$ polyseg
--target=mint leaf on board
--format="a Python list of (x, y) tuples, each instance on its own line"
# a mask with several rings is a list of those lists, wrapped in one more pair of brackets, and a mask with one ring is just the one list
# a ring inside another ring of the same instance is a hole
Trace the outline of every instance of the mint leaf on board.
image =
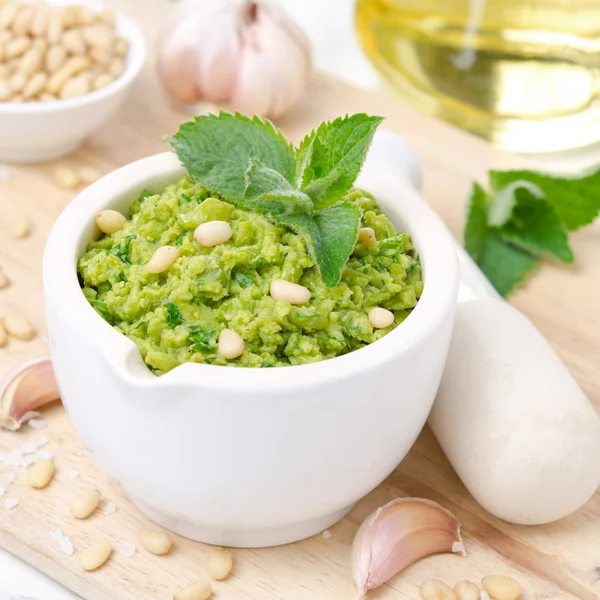
[[(544, 199), (534, 195), (528, 187), (518, 187), (513, 190), (514, 204), (511, 215), (506, 223), (498, 231), (499, 236), (504, 240), (522, 249), (539, 258), (549, 254), (566, 263), (572, 263), (574, 258), (568, 243), (567, 233), (564, 228), (553, 207)], [(490, 213), (494, 204), (493, 200), (490, 206)]]
[(467, 211), (467, 217), (464, 232), (464, 244), (467, 251), (473, 258), (477, 262), (483, 248), (488, 232), (488, 201), (486, 192), (479, 184), (474, 183), (472, 188)]
[(264, 213), (282, 214), (288, 212), (313, 212), (313, 203), (309, 196), (297, 190), (278, 172), (268, 167), (258, 160), (252, 158), (245, 174), (246, 185), (244, 190), (242, 203), (249, 208)]
[(525, 180), (516, 180), (495, 192), (489, 205), (487, 220), (489, 225), (493, 227), (501, 227), (509, 221), (517, 204), (518, 193), (522, 190), (526, 190), (532, 196), (540, 199), (544, 199), (545, 195), (539, 187)]
[(516, 287), (524, 281), (526, 277), (539, 263), (539, 259), (528, 252), (506, 242), (495, 232), (491, 232), (485, 239), (480, 251), (477, 263), (481, 269), (500, 294), (505, 297)]
[(316, 209), (323, 209), (334, 204), (343, 198), (353, 185), (361, 169), (376, 130), (384, 118), (362, 113), (338, 118), (331, 122), (322, 123), (317, 129), (304, 138), (296, 152), (296, 187), (312, 198)]
[(489, 176), (490, 185), (493, 193), (518, 180), (526, 181), (538, 187), (542, 192), (568, 230), (575, 230), (592, 222), (600, 212), (600, 169), (586, 173), (581, 176), (552, 176), (532, 171), (490, 171)]
[(166, 139), (192, 178), (211, 191), (220, 194), (227, 200), (234, 201), (242, 199), (246, 188), (246, 173), (251, 159), (259, 160), (267, 167), (276, 171), (292, 185), (296, 168), (295, 152), (293, 147), (273, 124), (256, 116), (252, 118), (239, 114), (220, 112), (220, 114), (199, 116), (193, 121), (182, 124), (176, 134)]
[(165, 307), (167, 310), (166, 323), (168, 328), (174, 328), (178, 325), (183, 324), (184, 320), (179, 309), (176, 304), (172, 303), (166, 303)]
[(313, 215), (298, 213), (287, 214), (277, 219), (287, 225), (303, 237), (307, 245), (309, 252), (318, 265), (323, 279), (327, 286), (332, 287), (338, 283), (341, 276), (341, 271), (353, 250), (358, 238), (359, 227), (362, 213), (359, 207), (347, 201), (343, 201), (318, 212)]

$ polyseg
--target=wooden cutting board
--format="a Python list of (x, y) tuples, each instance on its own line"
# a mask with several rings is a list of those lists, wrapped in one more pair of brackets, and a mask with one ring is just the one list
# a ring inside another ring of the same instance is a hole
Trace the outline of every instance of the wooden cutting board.
[[(550, 525), (535, 527), (511, 526), (490, 516), (471, 499), (446, 460), (427, 428), (400, 467), (331, 531), (331, 538), (319, 537), (276, 549), (236, 550), (234, 576), (214, 586), (217, 600), (325, 600), (354, 598), (350, 567), (350, 546), (358, 525), (373, 509), (396, 497), (409, 495), (433, 498), (454, 512), (462, 523), (468, 556), (441, 555), (422, 560), (371, 595), (374, 600), (417, 599), (420, 582), (433, 576), (453, 584), (464, 577), (476, 580), (491, 572), (512, 574), (523, 583), (528, 598), (591, 600), (600, 597), (600, 493), (574, 516)], [(39, 432), (27, 427), (15, 434), (0, 433), (0, 453), (12, 450), (43, 434), (50, 440), (44, 448), (54, 453), (57, 470), (55, 479), (45, 491), (28, 489), (19, 470), (0, 465), (0, 473), (16, 471), (17, 481), (9, 485), (3, 498), (19, 498), (19, 506), (7, 511), (0, 502), (0, 544), (88, 600), (165, 600), (189, 581), (207, 577), (205, 560), (210, 547), (176, 537), (172, 554), (161, 558), (140, 550), (130, 559), (116, 552), (104, 569), (86, 574), (79, 568), (76, 554), (95, 540), (106, 537), (115, 544), (135, 542), (137, 529), (149, 522), (93, 463), (74, 434), (60, 405), (43, 412), (48, 426)], [(0, 378), (25, 359), (46, 354), (40, 270), (44, 242), (55, 218), (75, 194), (55, 187), (51, 174), (58, 163), (73, 166), (93, 165), (105, 173), (135, 159), (166, 150), (160, 136), (174, 131), (187, 116), (170, 108), (155, 80), (151, 57), (147, 68), (121, 112), (69, 158), (47, 165), (14, 167), (12, 180), (0, 181), (0, 266), (14, 283), (0, 294), (0, 314), (26, 314), (38, 327), (38, 337), (29, 343), (12, 340), (0, 353)], [(410, 110), (389, 97), (372, 95), (323, 76), (315, 76), (301, 104), (279, 124), (295, 141), (321, 121), (348, 112), (364, 111), (387, 116), (386, 127), (402, 134), (419, 152), (424, 168), (426, 198), (458, 237), (462, 228), (466, 194), (472, 179), (485, 180), (486, 169), (517, 166), (523, 162), (498, 152), (479, 139)], [(600, 358), (599, 314), (600, 298), (600, 223), (573, 236), (573, 248), (578, 259), (575, 267), (544, 266), (530, 284), (511, 299), (547, 336), (592, 400), (600, 407), (600, 381), (596, 373)], [(113, 514), (98, 513), (86, 521), (76, 522), (69, 516), (69, 504), (83, 488), (97, 485), (118, 510)], [(151, 41), (169, 3), (164, 0), (119, 1), (118, 5), (139, 20)], [(32, 234), (24, 240), (14, 240), (10, 233), (12, 223), (22, 215), (32, 220)], [(48, 532), (59, 527), (75, 545), (75, 556), (65, 556)], [(77, 479), (68, 478), (71, 468), (80, 473)]]

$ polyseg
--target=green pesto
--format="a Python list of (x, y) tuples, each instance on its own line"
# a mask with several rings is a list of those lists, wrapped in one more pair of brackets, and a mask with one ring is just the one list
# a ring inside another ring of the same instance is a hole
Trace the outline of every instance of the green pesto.
[[(128, 222), (121, 230), (91, 243), (77, 264), (84, 295), (104, 319), (136, 343), (146, 364), (159, 376), (185, 362), (252, 367), (288, 366), (314, 362), (342, 355), (376, 341), (403, 321), (416, 304), (423, 288), (420, 263), (407, 233), (398, 235), (371, 195), (361, 190), (353, 190), (348, 197), (365, 212), (360, 226), (374, 228), (378, 242), (368, 248), (358, 243), (343, 272), (337, 287), (327, 287), (299, 235), (257, 213), (237, 208), (222, 199), (212, 196), (199, 184), (183, 179), (160, 194), (143, 196), (132, 205)], [(234, 235), (227, 243), (210, 248), (201, 247), (193, 241), (193, 232), (199, 224), (214, 220), (229, 221)], [(270, 282), (276, 278), (305, 285), (313, 293), (310, 302), (303, 306), (293, 306), (283, 301), (274, 301), (269, 294)], [(225, 328), (232, 328), (245, 340), (245, 351), (239, 358), (227, 361), (217, 353), (218, 333)], [(177, 245), (180, 250), (180, 258), (166, 273), (148, 274), (146, 266), (155, 250), (162, 245)], [(376, 305), (394, 311), (395, 323), (387, 329), (375, 330), (368, 320), (368, 310)]]

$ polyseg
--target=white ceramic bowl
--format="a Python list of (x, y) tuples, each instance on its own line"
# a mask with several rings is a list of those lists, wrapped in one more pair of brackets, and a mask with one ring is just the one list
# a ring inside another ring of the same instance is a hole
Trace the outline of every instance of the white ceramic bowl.
[[(113, 115), (123, 102), (131, 86), (143, 67), (146, 57), (146, 46), (144, 38), (139, 28), (132, 19), (121, 13), (117, 13), (116, 27), (118, 32), (130, 42), (130, 49), (124, 73), (112, 83), (102, 89), (80, 97), (50, 102), (38, 102), (16, 103), (0, 102), (0, 162), (15, 163), (25, 163), (46, 161), (68, 154), (77, 148), (87, 136), (102, 125)], [(61, 5), (76, 3), (85, 5), (98, 11), (103, 5), (95, 0), (46, 0), (52, 4)]]
[[(51, 354), (63, 401), (77, 431), (98, 463), (123, 487), (140, 509), (160, 524), (187, 537), (225, 546), (264, 546), (290, 542), (317, 533), (341, 518), (356, 501), (378, 485), (400, 463), (423, 427), (441, 379), (452, 329), (458, 278), (455, 250), (447, 230), (414, 190), (391, 176), (383, 159), (391, 139), (380, 135), (357, 184), (372, 192), (397, 228), (411, 233), (422, 260), (425, 283), (422, 298), (408, 319), (380, 341), (347, 355), (314, 364), (269, 369), (233, 368), (187, 363), (158, 378), (147, 369), (135, 344), (107, 324), (84, 299), (76, 274), (76, 265), (94, 231), (94, 215), (104, 207), (125, 211), (145, 187), (156, 192), (185, 175), (174, 154), (167, 153), (140, 160), (102, 178), (72, 201), (57, 221), (48, 240), (44, 260), (45, 303)], [(403, 169), (396, 164), (395, 177)]]

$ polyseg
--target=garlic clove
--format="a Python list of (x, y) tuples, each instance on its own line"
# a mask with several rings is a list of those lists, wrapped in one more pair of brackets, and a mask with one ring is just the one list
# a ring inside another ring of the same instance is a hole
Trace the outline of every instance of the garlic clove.
[(401, 498), (393, 501), (378, 509), (365, 520), (358, 530), (353, 543), (352, 554), (352, 568), (354, 580), (358, 591), (357, 600), (361, 599), (368, 591), (378, 587), (420, 558), (437, 553), (452, 552), (465, 555), (458, 521), (451, 513), (435, 502), (426, 499), (412, 498)]
[(61, 397), (57, 386), (50, 359), (43, 358), (25, 363), (8, 376), (0, 386), (0, 427), (13, 431), (18, 430), (23, 423), (31, 417), (35, 415), (34, 411), (44, 405)]

